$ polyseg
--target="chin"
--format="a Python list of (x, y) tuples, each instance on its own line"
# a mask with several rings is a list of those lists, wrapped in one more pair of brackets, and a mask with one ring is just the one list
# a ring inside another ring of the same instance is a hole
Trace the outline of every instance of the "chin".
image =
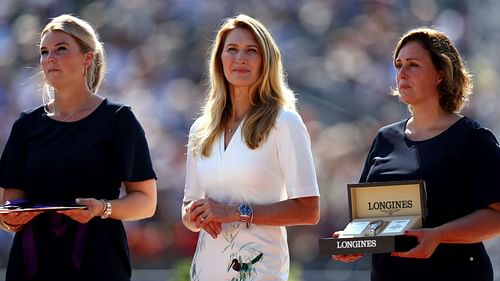
[(254, 84), (255, 83), (251, 83), (247, 81), (232, 81), (234, 82), (230, 82), (233, 86), (234, 87), (252, 87)]

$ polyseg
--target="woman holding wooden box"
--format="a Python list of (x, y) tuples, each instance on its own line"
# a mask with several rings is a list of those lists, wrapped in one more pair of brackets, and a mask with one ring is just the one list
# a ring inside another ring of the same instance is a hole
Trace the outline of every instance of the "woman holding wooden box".
[[(408, 107), (411, 114), (409, 118), (381, 128), (374, 140), (359, 182), (378, 182), (423, 179), (426, 185), (428, 214), (423, 228), (405, 231), (406, 235), (418, 237), (419, 245), (406, 252), (373, 255), (371, 277), (373, 281), (408, 280), (493, 280), (493, 272), (490, 260), (482, 242), (500, 234), (500, 148), (494, 134), (476, 121), (459, 113), (472, 91), (472, 80), (459, 53), (445, 34), (431, 28), (418, 28), (408, 32), (398, 42), (394, 52), (394, 65), (397, 71), (397, 88), (394, 92)], [(333, 256), (333, 259), (343, 261), (355, 261), (360, 255)]]

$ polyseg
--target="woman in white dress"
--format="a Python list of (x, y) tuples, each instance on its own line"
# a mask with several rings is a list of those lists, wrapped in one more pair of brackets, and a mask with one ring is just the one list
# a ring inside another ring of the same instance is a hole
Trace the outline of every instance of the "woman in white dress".
[(219, 29), (212, 47), (209, 62), (209, 92), (201, 114), (191, 127), (187, 155), (187, 170), (182, 212), (183, 223), (192, 231), (200, 231), (197, 248), (193, 258), (190, 274), (191, 280), (213, 281), (288, 280), (289, 268), (289, 256), (285, 226), (316, 224), (319, 220), (319, 192), (310, 145), (310, 139), (304, 123), (296, 110), (296, 99), (286, 82), (279, 50), (269, 31), (257, 20), (245, 15), (239, 15), (225, 20)]

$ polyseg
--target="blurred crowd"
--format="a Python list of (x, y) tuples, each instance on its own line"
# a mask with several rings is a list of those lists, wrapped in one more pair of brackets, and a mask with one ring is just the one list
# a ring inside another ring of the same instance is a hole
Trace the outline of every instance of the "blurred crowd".
[[(38, 47), (39, 33), (49, 18), (64, 13), (70, 13), (90, 21), (99, 32), (107, 53), (108, 69), (100, 95), (131, 105), (146, 131), (157, 175), (159, 202), (156, 215), (152, 219), (126, 223), (135, 268), (172, 268), (179, 262), (192, 256), (198, 235), (185, 229), (180, 220), (180, 208), (183, 194), (186, 144), (189, 127), (197, 115), (206, 90), (206, 63), (209, 46), (221, 19), (240, 13), (246, 13), (261, 20), (272, 32), (282, 52), (289, 83), (297, 94), (300, 110), (311, 136), (322, 201), (321, 220), (317, 227), (288, 227), (290, 249), (294, 266), (305, 269), (330, 269), (337, 266), (327, 257), (318, 256), (317, 238), (330, 236), (333, 231), (343, 228), (349, 219), (346, 184), (357, 181), (373, 136), (378, 128), (408, 116), (406, 106), (389, 94), (394, 85), (395, 74), (391, 59), (394, 46), (401, 33), (418, 26), (433, 26), (447, 33), (454, 41), (474, 76), (474, 94), (464, 113), (478, 120), (500, 137), (500, 110), (496, 110), (500, 97), (497, 93), (500, 67), (495, 58), (500, 51), (500, 18), (495, 11), (500, 11), (500, 1), (483, 0), (480, 5), (468, 0), (239, 0), (106, 0), (99, 1), (31, 0), (2, 0), (0, 7), (0, 150), (4, 146), (13, 123), (21, 111), (41, 104), (39, 57)], [(496, 269), (496, 276), (500, 280), (500, 238), (486, 243)], [(2, 232), (0, 236), (0, 268), (5, 266), (12, 235)]]

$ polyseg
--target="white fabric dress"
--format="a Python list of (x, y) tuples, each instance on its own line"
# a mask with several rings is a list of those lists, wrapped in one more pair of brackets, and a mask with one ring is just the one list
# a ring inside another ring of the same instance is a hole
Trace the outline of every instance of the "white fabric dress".
[[(224, 146), (224, 138), (222, 134), (216, 141), (209, 157), (194, 157), (188, 147), (186, 181), (183, 201), (187, 202), (203, 198), (211, 198), (220, 202), (237, 206), (244, 202), (256, 205), (268, 204), (289, 199), (312, 196), (319, 196), (319, 192), (311, 150), (310, 139), (305, 126), (299, 114), (281, 109), (275, 124), (266, 142), (254, 151), (248, 148), (241, 134), (241, 122), (225, 151)], [(197, 247), (191, 266), (190, 277), (192, 281), (243, 281), (288, 280), (289, 266), (289, 254), (285, 227), (258, 225), (253, 224), (247, 229), (244, 223), (236, 222), (222, 225), (222, 232), (215, 240), (202, 229), (199, 236)], [(192, 135), (196, 126), (196, 121), (191, 129), (190, 136)]]

